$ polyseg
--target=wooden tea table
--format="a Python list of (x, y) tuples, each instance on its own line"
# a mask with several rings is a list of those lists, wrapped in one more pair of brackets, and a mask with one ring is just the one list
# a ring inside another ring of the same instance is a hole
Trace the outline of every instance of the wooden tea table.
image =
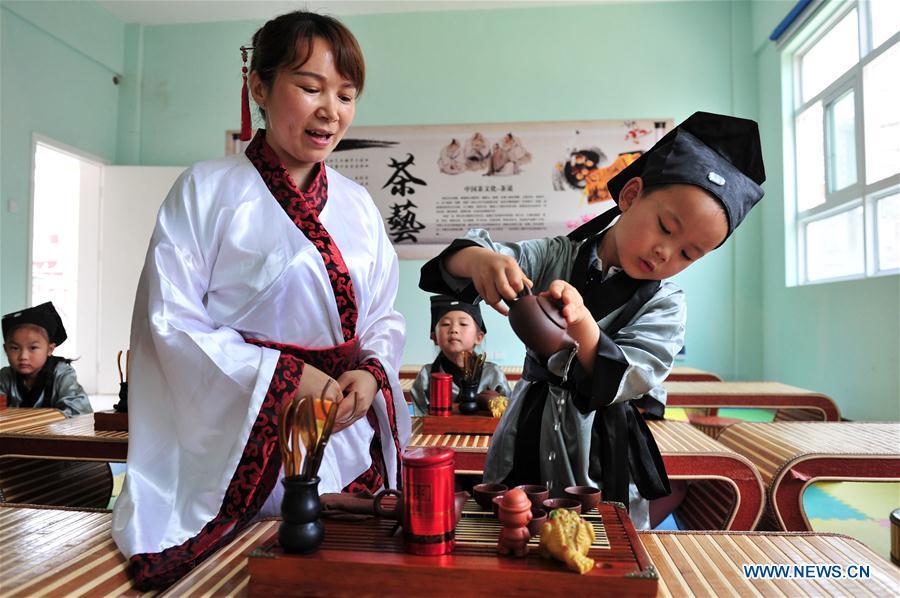
[(9, 408), (0, 411), (0, 457), (36, 457), (52, 459), (88, 461), (125, 462), (127, 457), (128, 435), (125, 431), (94, 431), (94, 413), (65, 418), (57, 409), (33, 409)]
[(766, 488), (767, 504), (765, 526), (790, 531), (807, 531), (811, 528), (803, 507), (803, 493), (809, 485), (819, 481), (900, 481), (900, 422), (774, 422), (770, 423), (741, 423), (727, 427), (719, 437), (719, 442), (745, 456), (757, 466)]
[[(749, 459), (717, 442), (685, 422), (669, 421), (647, 421), (657, 443), (670, 478), (692, 481), (680, 511), (680, 523), (694, 529), (752, 530), (761, 516), (764, 503), (763, 485), (759, 473)], [(481, 475), (491, 439), (490, 435), (458, 434), (421, 434), (422, 420), (414, 417), (410, 446), (452, 448), (455, 453), (455, 465), (457, 473)]]
[[(900, 585), (900, 570), (854, 539), (836, 534), (740, 533), (722, 532), (642, 532), (638, 535), (659, 576), (657, 596), (819, 596), (824, 595), (893, 596)], [(0, 593), (7, 597), (34, 596), (139, 596), (132, 586), (125, 558), (119, 553), (110, 536), (111, 512), (28, 508), (0, 505)], [(248, 596), (248, 552), (271, 543), (277, 536), (279, 521), (269, 520), (250, 525), (241, 535), (162, 594), (166, 596)], [(850, 565), (869, 565), (868, 579), (791, 579), (747, 580), (742, 571), (742, 564), (786, 564), (790, 563), (836, 564), (846, 568)], [(534, 587), (533, 595), (553, 595), (554, 588)], [(297, 588), (298, 594), (315, 595), (311, 588)], [(437, 585), (428, 593), (438, 596), (446, 594)], [(355, 576), (352, 567), (345, 568), (346, 576)]]

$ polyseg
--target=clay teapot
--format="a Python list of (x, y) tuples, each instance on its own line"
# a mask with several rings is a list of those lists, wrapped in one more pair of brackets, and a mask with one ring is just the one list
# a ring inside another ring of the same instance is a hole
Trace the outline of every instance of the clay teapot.
[(561, 350), (570, 349), (575, 346), (575, 342), (567, 332), (567, 325), (559, 307), (554, 301), (548, 298), (532, 294), (526, 286), (515, 301), (505, 301), (509, 307), (509, 322), (514, 332), (527, 347), (542, 357), (548, 357)]

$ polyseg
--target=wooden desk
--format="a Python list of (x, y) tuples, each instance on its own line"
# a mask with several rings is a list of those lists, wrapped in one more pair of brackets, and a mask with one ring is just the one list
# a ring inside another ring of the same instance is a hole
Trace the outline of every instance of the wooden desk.
[[(698, 369), (686, 366), (677, 366), (672, 368), (671, 372), (667, 378), (668, 381), (721, 381), (720, 377), (713, 373)], [(415, 379), (423, 365), (408, 364), (400, 367), (399, 376), (400, 380), (409, 379)], [(500, 366), (509, 382), (519, 380), (522, 376), (522, 366)]]
[(4, 435), (18, 432), (21, 430), (41, 425), (66, 420), (65, 416), (61, 411), (51, 408), (5, 408), (0, 411), (0, 435)]
[[(649, 421), (649, 425), (662, 455), (669, 477), (673, 479), (693, 480), (682, 507), (686, 524), (707, 529), (752, 530), (760, 518), (764, 504), (762, 480), (754, 465), (745, 457), (722, 445), (686, 423), (673, 421)], [(457, 473), (482, 474), (491, 436), (456, 434), (430, 435), (421, 433), (421, 420), (414, 417), (410, 446), (452, 448), (454, 453)]]
[(726, 428), (718, 439), (720, 443), (742, 454), (755, 464), (759, 471), (766, 489), (767, 505), (765, 524), (789, 531), (807, 531), (811, 528), (803, 507), (802, 493), (812, 482), (828, 480), (837, 481), (843, 480), (900, 481), (900, 423), (822, 422), (774, 422), (770, 423), (741, 423)]
[[(721, 596), (894, 595), (900, 584), (900, 570), (853, 538), (834, 534), (739, 533), (721, 532), (639, 532), (640, 537), (660, 577), (658, 596)], [(125, 559), (118, 551), (110, 536), (111, 513), (0, 506), (0, 576), (3, 594), (10, 597), (41, 595), (102, 596), (134, 596), (141, 595), (132, 588)], [(269, 520), (250, 525), (236, 540), (204, 562), (161, 595), (245, 596), (248, 580), (246, 553), (276, 537), (279, 522)], [(871, 566), (869, 579), (749, 580), (742, 575), (741, 564), (809, 563)], [(544, 597), (550, 592), (545, 588), (535, 588)], [(435, 588), (435, 596), (440, 595), (440, 588)]]
[(664, 386), (668, 393), (667, 406), (689, 408), (708, 408), (714, 416), (716, 408), (757, 408), (778, 410), (777, 419), (781, 420), (792, 419), (828, 421), (840, 421), (839, 409), (832, 399), (823, 394), (775, 382), (675, 382), (665, 381)]
[(0, 411), (0, 457), (38, 457), (52, 459), (90, 461), (125, 462), (127, 456), (128, 432), (94, 430), (93, 413), (66, 418), (56, 409), (25, 409), (9, 408)]
[(720, 377), (713, 373), (698, 369), (686, 366), (674, 366), (665, 381), (674, 382), (694, 382), (705, 381), (712, 382), (721, 381)]
[[(780, 596), (789, 597), (812, 596), (894, 596), (900, 584), (900, 570), (860, 542), (847, 536), (836, 534), (737, 533), (729, 532), (640, 532), (640, 537), (660, 576), (659, 596), (675, 597), (690, 596)], [(837, 564), (846, 571), (849, 566), (870, 565), (869, 579), (835, 579), (822, 577), (814, 579), (747, 579), (742, 570), (744, 564), (793, 564)]]

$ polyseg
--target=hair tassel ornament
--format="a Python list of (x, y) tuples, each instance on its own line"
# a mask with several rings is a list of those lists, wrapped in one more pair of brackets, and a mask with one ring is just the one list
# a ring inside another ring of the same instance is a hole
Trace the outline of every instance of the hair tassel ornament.
[(243, 60), (242, 73), (241, 108), (241, 118), (240, 141), (250, 141), (251, 137), (251, 118), (249, 102), (249, 93), (247, 80), (248, 78), (248, 69), (247, 65), (248, 55), (248, 51), (254, 48), (247, 46), (241, 46), (242, 62)]

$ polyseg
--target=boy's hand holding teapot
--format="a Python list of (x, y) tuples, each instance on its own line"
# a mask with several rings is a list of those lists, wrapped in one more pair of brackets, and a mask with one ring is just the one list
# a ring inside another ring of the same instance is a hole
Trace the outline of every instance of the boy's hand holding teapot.
[(474, 286), (483, 300), (501, 314), (508, 315), (509, 310), (502, 300), (513, 301), (525, 287), (531, 288), (533, 283), (524, 273), (514, 258), (483, 247), (466, 247), (445, 259), (445, 267), (451, 274), (458, 277), (471, 278)]

